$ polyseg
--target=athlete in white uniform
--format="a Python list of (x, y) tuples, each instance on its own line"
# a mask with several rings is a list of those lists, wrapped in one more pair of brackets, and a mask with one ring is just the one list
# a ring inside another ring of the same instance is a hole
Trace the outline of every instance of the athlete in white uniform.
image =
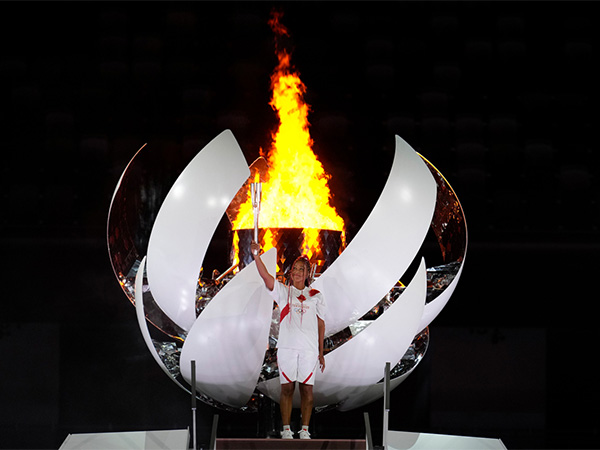
[(296, 381), (298, 381), (301, 397), (302, 430), (298, 433), (302, 439), (310, 439), (308, 428), (313, 406), (313, 385), (317, 367), (319, 364), (322, 372), (325, 368), (325, 362), (323, 354), (325, 302), (322, 293), (309, 287), (310, 265), (307, 257), (300, 257), (294, 262), (291, 272), (291, 282), (288, 287), (275, 279), (267, 270), (260, 257), (260, 246), (253, 242), (251, 247), (258, 271), (271, 295), (280, 308), (280, 328), (277, 347), (277, 355), (281, 384), (280, 406), (283, 426), (282, 438), (294, 438), (290, 428), (293, 395)]

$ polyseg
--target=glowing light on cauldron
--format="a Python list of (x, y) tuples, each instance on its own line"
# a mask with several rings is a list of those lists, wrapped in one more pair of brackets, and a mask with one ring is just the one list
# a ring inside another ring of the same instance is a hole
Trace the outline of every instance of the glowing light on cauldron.
[[(291, 65), (289, 52), (284, 49), (276, 49), (278, 64), (271, 76), (271, 86), (272, 94), (270, 105), (276, 112), (279, 120), (278, 129), (273, 133), (267, 161), (269, 168), (262, 189), (262, 201), (260, 215), (260, 227), (264, 229), (287, 228), (303, 228), (304, 241), (302, 247), (310, 258), (315, 248), (320, 230), (340, 231), (344, 240), (344, 222), (330, 202), (331, 196), (328, 181), (330, 177), (312, 150), (313, 141), (310, 135), (308, 117), (310, 108), (303, 98), (307, 88)], [(233, 230), (249, 229), (253, 227), (253, 217), (251, 201), (249, 197), (240, 207), (237, 217), (232, 222)], [(274, 33), (279, 37), (288, 35), (288, 31), (280, 22), (281, 14), (274, 13), (269, 22)], [(274, 246), (266, 231), (261, 243), (265, 251)], [(233, 246), (236, 254), (238, 239), (234, 230)]]

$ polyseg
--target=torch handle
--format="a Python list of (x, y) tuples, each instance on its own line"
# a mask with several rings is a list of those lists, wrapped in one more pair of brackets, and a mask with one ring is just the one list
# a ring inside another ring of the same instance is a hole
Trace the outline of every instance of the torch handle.
[(251, 183), (251, 200), (253, 209), (254, 223), (254, 241), (258, 243), (258, 229), (260, 208), (261, 204), (262, 190), (262, 183), (258, 182), (254, 183)]
[(257, 208), (255, 209), (254, 210), (254, 242), (258, 243), (258, 230), (259, 216), (259, 212)]

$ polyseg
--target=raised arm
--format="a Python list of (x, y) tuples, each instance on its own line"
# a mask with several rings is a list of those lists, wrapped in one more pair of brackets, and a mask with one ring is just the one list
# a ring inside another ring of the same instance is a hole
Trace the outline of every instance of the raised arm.
[(251, 251), (256, 264), (257, 269), (267, 288), (272, 291), (275, 285), (275, 278), (269, 273), (260, 256), (260, 245), (253, 241), (252, 240), (251, 247)]

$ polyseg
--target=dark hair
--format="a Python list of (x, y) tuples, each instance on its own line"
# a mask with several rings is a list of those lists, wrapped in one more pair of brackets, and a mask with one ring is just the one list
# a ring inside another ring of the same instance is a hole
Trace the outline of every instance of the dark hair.
[(291, 272), (291, 270), (297, 262), (301, 262), (304, 263), (307, 273), (307, 275), (304, 281), (305, 287), (308, 287), (310, 283), (309, 282), (311, 266), (309, 259), (306, 255), (302, 255), (297, 258), (292, 265), (290, 269)]

